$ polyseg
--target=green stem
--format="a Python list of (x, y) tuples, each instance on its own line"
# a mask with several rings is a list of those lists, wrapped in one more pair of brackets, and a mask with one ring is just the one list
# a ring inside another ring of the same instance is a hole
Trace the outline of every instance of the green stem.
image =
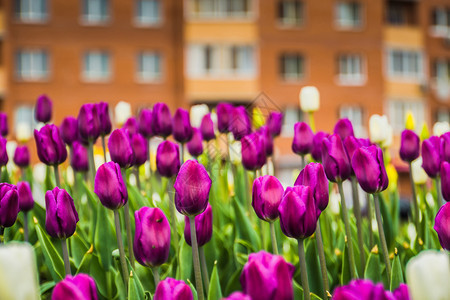
[(301, 275), (301, 281), (304, 293), (304, 299), (306, 300), (310, 300), (310, 292), (307, 273), (306, 264), (306, 260), (304, 246), (304, 240), (302, 239), (298, 239), (298, 244), (299, 260)]
[(104, 161), (106, 164), (107, 160), (106, 153), (106, 148), (105, 137), (103, 134), (101, 137), (103, 152)]
[(190, 222), (191, 241), (192, 247), (193, 260), (195, 279), (196, 288), (198, 296), (198, 300), (203, 300), (204, 298), (202, 279), (200, 267), (199, 254), (197, 239), (195, 225), (195, 217), (193, 216), (189, 216)]
[(136, 184), (139, 191), (141, 192), (141, 184), (139, 171), (139, 167), (135, 165), (134, 172), (136, 179)]
[(323, 284), (323, 299), (328, 299), (329, 287), (328, 276), (325, 256), (323, 243), (320, 225), (319, 218), (317, 222), (316, 233), (316, 240), (318, 252), (322, 278)]
[(355, 260), (354, 255), (352, 238), (350, 225), (348, 213), (346, 205), (345, 198), (343, 190), (342, 182), (337, 182), (338, 186), (341, 200), (342, 210), (342, 215), (344, 222), (345, 228), (348, 244), (348, 255), (350, 267), (350, 271), (351, 277), (352, 279), (356, 278), (355, 270), (356, 268)]
[(158, 285), (160, 280), (159, 269), (158, 267), (155, 267), (151, 269), (153, 274), (155, 286), (155, 290)]
[[(167, 190), (169, 198), (169, 206), (171, 222), (171, 228), (173, 229), (172, 234), (173, 232), (173, 238), (175, 246), (175, 253), (177, 260), (178, 263), (178, 267), (180, 267), (180, 262), (178, 252), (179, 254), (179, 236), (178, 236), (176, 212), (174, 200), (175, 193), (171, 191), (171, 187), (173, 187), (172, 180), (173, 179), (168, 178)], [(171, 197), (171, 194), (173, 194), (173, 197)]]
[[(247, 199), (246, 203), (247, 207), (247, 211), (250, 216), (251, 219), (253, 215), (251, 212), (252, 193), (250, 189), (249, 174), (251, 172), (244, 169), (245, 184), (246, 198)], [(237, 182), (235, 182), (235, 191)], [(255, 178), (256, 176), (256, 170), (255, 172)]]
[(29, 228), (28, 222), (29, 224), (28, 219), (28, 212), (24, 212), (24, 227), (23, 225), (24, 231), (24, 240), (25, 242), (29, 242), (29, 230), (28, 226)]
[(386, 271), (388, 279), (387, 283), (388, 282), (390, 282), (391, 269), (388, 250), (386, 241), (383, 227), (381, 214), (379, 200), (380, 195), (377, 193), (374, 194), (375, 212), (377, 221), (377, 225), (379, 233), (380, 240), (382, 248), (383, 256), (386, 267)]
[(445, 204), (442, 198), (441, 189), (441, 187), (440, 176), (437, 176), (434, 180), (435, 182), (437, 198), (437, 202), (439, 206), (441, 206)]
[(206, 259), (203, 247), (199, 247), (199, 252), (201, 267), (203, 275), (202, 273), (202, 275), (205, 287), (205, 290), (208, 291), (209, 289), (209, 276), (206, 261)]
[(269, 222), (270, 226), (271, 239), (273, 251), (273, 254), (278, 255), (278, 249), (276, 235), (275, 233), (274, 222)]
[(62, 186), (60, 184), (59, 167), (57, 164), (53, 166), (55, 179), (56, 186), (58, 187)]
[(125, 255), (124, 247), (122, 238), (120, 222), (120, 218), (118, 210), (116, 210), (118, 209), (114, 210), (114, 216), (116, 231), (116, 235), (118, 246), (120, 256), (120, 260), (122, 271), (122, 275), (124, 283), (125, 288), (127, 289), (128, 285), (128, 270)]
[[(129, 202), (127, 201), (123, 207), (124, 211), (124, 218), (125, 226), (127, 237), (128, 250), (129, 256), (129, 260), (133, 270), (135, 266), (133, 248), (133, 239), (131, 227), (130, 215)], [(126, 186), (127, 184), (127, 180), (126, 173), (125, 169), (121, 168), (121, 173)]]
[(367, 211), (368, 224), (369, 234), (369, 243), (370, 249), (373, 247), (374, 243), (373, 235), (372, 220), (372, 214), (373, 216), (372, 210), (372, 206), (370, 196), (370, 194), (366, 193)]
[(309, 112), (309, 124), (313, 132), (317, 131), (316, 130), (315, 128), (315, 124), (313, 112)]
[(89, 169), (90, 179), (92, 187), (94, 187), (95, 179), (95, 166), (93, 150), (93, 141), (89, 141), (88, 146), (88, 157)]
[(184, 143), (180, 143), (180, 158), (181, 166), (184, 162)]
[(356, 218), (357, 234), (358, 240), (358, 244), (360, 255), (360, 271), (359, 269), (360, 274), (363, 274), (365, 265), (365, 257), (364, 244), (362, 226), (362, 222), (360, 202), (359, 198), (358, 185), (357, 181), (355, 176), (351, 176), (352, 193), (353, 203), (353, 211)]
[(410, 180), (411, 184), (412, 192), (414, 212), (414, 222), (416, 229), (417, 235), (420, 239), (421, 237), (421, 232), (419, 222), (419, 208), (418, 204), (417, 199), (416, 187), (413, 179), (412, 168), (411, 163), (409, 163), (409, 170)]
[(61, 239), (61, 244), (62, 248), (63, 256), (65, 271), (66, 276), (69, 275), (71, 275), (71, 271), (69, 257), (67, 246), (67, 240), (68, 239), (65, 238)]
[(301, 155), (301, 169), (302, 171), (305, 167), (306, 166), (306, 162), (305, 155)]
[(6, 227), (0, 226), (0, 244), (3, 244), (4, 242), (4, 234), (5, 228)]

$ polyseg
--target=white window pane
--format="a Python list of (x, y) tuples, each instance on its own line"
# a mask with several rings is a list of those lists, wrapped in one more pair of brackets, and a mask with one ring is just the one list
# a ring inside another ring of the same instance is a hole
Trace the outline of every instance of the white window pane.
[(139, 75), (140, 80), (147, 81), (154, 81), (160, 79), (161, 74), (160, 73), (160, 54), (153, 52), (144, 52), (139, 55), (139, 67), (138, 73), (139, 71), (138, 77)]
[(109, 17), (109, 11), (108, 13), (109, 7), (109, 0), (83, 0), (83, 17), (84, 21), (91, 23), (97, 23), (106, 21)]
[(47, 0), (15, 0), (15, 12), (16, 16), (20, 21), (25, 22), (41, 22), (46, 20), (47, 16)]
[(160, 0), (137, 0), (137, 6), (136, 21), (142, 25), (149, 25), (157, 23), (160, 21)]
[(110, 77), (109, 54), (104, 51), (90, 51), (85, 54), (84, 59), (84, 67), (83, 76), (86, 80), (93, 81), (99, 81), (106, 80)]

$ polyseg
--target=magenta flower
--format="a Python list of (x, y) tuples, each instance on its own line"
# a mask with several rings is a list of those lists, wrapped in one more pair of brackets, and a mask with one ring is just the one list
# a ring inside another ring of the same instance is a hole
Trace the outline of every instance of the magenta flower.
[(326, 138), (324, 138), (322, 142), (322, 161), (324, 169), (328, 179), (333, 182), (338, 182), (343, 181), (349, 178), (351, 173), (351, 165), (341, 139), (339, 135), (334, 134)]
[(127, 119), (125, 123), (124, 123), (122, 128), (127, 129), (130, 137), (137, 133), (138, 133), (138, 125), (137, 121), (135, 117), (131, 117)]
[(107, 102), (100, 102), (96, 104), (97, 108), (99, 123), (100, 135), (103, 136), (110, 134), (112, 129), (112, 124), (110, 119), (109, 110), (109, 106)]
[(420, 153), (420, 140), (418, 136), (415, 132), (411, 130), (406, 129), (402, 132), (401, 136), (400, 157), (403, 161), (408, 162), (410, 162), (409, 163), (418, 158)]
[(201, 122), (200, 129), (203, 140), (208, 141), (215, 139), (214, 124), (211, 118), (211, 114), (209, 113), (203, 117)]
[(273, 111), (268, 116), (266, 124), (268, 128), (270, 133), (271, 133), (272, 137), (275, 137), (280, 135), (283, 121), (283, 114), (280, 112)]
[(446, 201), (450, 201), (450, 164), (449, 162), (443, 161), (441, 164), (440, 172), (441, 176), (441, 189), (443, 197)]
[(191, 139), (187, 144), (187, 148), (191, 156), (197, 157), (203, 153), (203, 141), (202, 134), (199, 129), (195, 128), (193, 128), (193, 134)]
[[(206, 210), (195, 217), (195, 227), (198, 247), (201, 247), (210, 241), (212, 237), (213, 229), (213, 217), (212, 208), (208, 202)], [(185, 216), (185, 222), (184, 235), (186, 243), (191, 247), (190, 220), (188, 216)]]
[(278, 218), (279, 214), (278, 209), (282, 199), (284, 191), (283, 187), (279, 181), (275, 176), (267, 175), (256, 178), (253, 184), (252, 201), (252, 205), (256, 213), (259, 218), (268, 222), (273, 222)]
[(183, 281), (179, 281), (175, 279), (171, 278), (167, 278), (164, 280), (159, 282), (154, 295), (153, 300), (169, 300), (167, 299), (176, 300), (193, 300), (192, 292), (189, 286)]
[(292, 143), (292, 151), (297, 154), (301, 155), (305, 155), (311, 152), (313, 146), (313, 142), (314, 134), (308, 124), (304, 122), (299, 122), (294, 125), (294, 137)]
[(9, 131), (8, 120), (6, 113), (0, 112), (0, 132), (1, 136), (5, 137), (7, 136)]
[(191, 139), (192, 135), (192, 127), (190, 123), (190, 120), (189, 113), (186, 109), (178, 108), (175, 113), (173, 119), (173, 131), (172, 133), (175, 140), (180, 143), (185, 143), (189, 141)]
[(440, 166), (441, 160), (441, 155), (440, 151), (441, 145), (441, 139), (436, 136), (431, 136), (431, 137), (423, 141), (422, 146), (422, 157), (423, 161), (422, 163), (422, 167), (430, 178), (434, 178), (439, 175)]
[(230, 129), (230, 122), (233, 118), (232, 115), (234, 107), (231, 104), (227, 103), (219, 103), (216, 108), (218, 125), (218, 129), (220, 133), (228, 133)]
[(78, 274), (73, 277), (69, 275), (63, 280), (61, 281), (54, 287), (51, 300), (98, 300), (96, 284), (94, 280), (89, 276), (85, 274)]
[(395, 299), (390, 292), (385, 291), (382, 283), (375, 284), (368, 280), (358, 279), (351, 281), (347, 286), (340, 286), (335, 289), (332, 299), (335, 300), (391, 300)]
[(126, 186), (121, 174), (121, 170), (119, 165), (114, 162), (109, 162), (101, 165), (97, 171), (95, 178), (94, 191), (99, 198), (103, 206), (113, 210), (118, 209), (124, 205), (125, 205), (128, 200), (128, 195)]
[(15, 223), (17, 216), (19, 212), (19, 203), (17, 187), (11, 184), (5, 183), (0, 183), (0, 227), (11, 227)]
[(232, 116), (230, 120), (229, 126), (230, 128), (229, 129), (233, 134), (235, 140), (240, 141), (240, 140), (251, 132), (251, 123), (245, 107), (244, 106), (241, 106), (233, 108), (232, 112)]
[(78, 120), (75, 118), (70, 116), (65, 118), (64, 118), (59, 128), (61, 135), (61, 137), (66, 144), (70, 146), (75, 141), (78, 139), (78, 133), (79, 135), (78, 128)]
[(178, 172), (180, 168), (180, 161), (179, 146), (171, 141), (166, 140), (159, 144), (157, 149), (156, 158), (156, 166), (158, 171), (160, 175), (169, 178), (175, 176)]
[(266, 162), (266, 157), (263, 137), (257, 131), (246, 136), (241, 139), (241, 145), (242, 163), (245, 169), (250, 170), (256, 170), (261, 168)]
[(134, 165), (136, 166), (140, 166), (144, 164), (147, 161), (148, 157), (148, 142), (141, 134), (137, 133), (133, 135), (131, 139), (131, 143), (134, 155)]
[(67, 156), (67, 152), (66, 147), (61, 137), (58, 127), (52, 124), (48, 124), (44, 126), (38, 131), (35, 129), (34, 134), (38, 156), (41, 161), (47, 165), (52, 165), (50, 166), (58, 165), (62, 163), (66, 160)]
[(76, 211), (72, 197), (68, 194), (66, 190), (56, 187), (52, 190), (47, 191), (45, 195), (46, 211), (46, 216), (45, 227), (48, 234), (52, 237), (61, 239), (71, 237), (75, 231), (77, 223), (79, 220), (77, 211)]
[(34, 201), (32, 193), (31, 188), (28, 182), (24, 181), (17, 183), (17, 188), (19, 205), (20, 211), (27, 212), (34, 208)]
[(348, 118), (344, 118), (339, 120), (338, 121), (335, 125), (334, 130), (334, 134), (338, 134), (343, 142), (347, 137), (351, 136), (355, 136), (354, 135), (353, 127), (351, 122)]
[(322, 211), (324, 211), (328, 204), (329, 198), (329, 183), (326, 177), (325, 172), (323, 166), (319, 163), (310, 163), (301, 171), (294, 185), (301, 185), (308, 186), (311, 188), (316, 205), (316, 211), (318, 217)]
[(131, 142), (130, 133), (129, 135), (128, 129), (124, 128), (116, 129), (111, 133), (108, 142), (108, 146), (111, 156), (111, 160), (119, 164), (120, 168), (129, 168), (134, 164), (135, 158)]
[(154, 135), (152, 127), (152, 111), (149, 109), (143, 109), (140, 111), (139, 118), (139, 133), (141, 134), (147, 139), (151, 138)]
[(386, 189), (389, 183), (383, 159), (383, 151), (377, 146), (374, 145), (369, 147), (360, 147), (355, 152), (352, 159), (352, 166), (359, 184), (364, 191), (368, 193), (375, 193), (380, 192)]
[(92, 104), (88, 103), (90, 104), (85, 104), (81, 106), (78, 116), (78, 128), (80, 136), (85, 140), (90, 141), (95, 141), (99, 137), (100, 133), (100, 122), (98, 112), (98, 108), (96, 104)]
[(154, 135), (160, 136), (166, 138), (172, 134), (172, 119), (169, 108), (168, 108), (167, 104), (163, 103), (157, 103), (153, 106), (152, 117), (152, 128)]
[(88, 156), (88, 152), (84, 145), (81, 143), (77, 141), (75, 141), (72, 146), (72, 154), (70, 158), (70, 163), (74, 171), (81, 172), (87, 172), (89, 169)]
[(18, 166), (23, 168), (28, 166), (30, 162), (30, 155), (28, 147), (25, 145), (21, 146), (16, 147), (13, 159), (14, 163)]
[(35, 117), (36, 121), (44, 123), (46, 123), (50, 121), (52, 116), (52, 102), (50, 99), (47, 95), (40, 95), (37, 100), (35, 110)]
[(322, 160), (322, 143), (323, 139), (328, 137), (329, 135), (330, 134), (320, 131), (316, 133), (313, 138), (313, 145), (311, 150), (311, 154), (314, 160), (318, 162), (321, 162)]

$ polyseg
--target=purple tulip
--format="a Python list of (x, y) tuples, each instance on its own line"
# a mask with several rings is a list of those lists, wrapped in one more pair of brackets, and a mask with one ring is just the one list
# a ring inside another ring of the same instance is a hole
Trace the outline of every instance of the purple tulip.
[(191, 139), (187, 144), (187, 148), (191, 156), (197, 157), (203, 153), (203, 141), (202, 134), (199, 129), (195, 128), (193, 128), (193, 134)]
[(179, 281), (172, 278), (167, 278), (164, 280), (159, 282), (154, 295), (153, 300), (169, 300), (167, 299), (176, 300), (193, 300), (193, 296), (190, 287), (183, 281)]
[(316, 209), (317, 217), (319, 217), (320, 213), (325, 210), (328, 204), (329, 198), (329, 183), (326, 177), (325, 172), (323, 166), (319, 163), (309, 163), (300, 173), (294, 184), (295, 185), (301, 185), (308, 186), (311, 188), (316, 205)]
[(7, 117), (6, 113), (0, 112), (0, 132), (1, 136), (6, 137), (8, 135), (9, 129), (7, 118)]
[(104, 206), (110, 209), (114, 210), (119, 208), (126, 204), (128, 197), (127, 189), (122, 176), (120, 167), (117, 163), (113, 162), (108, 162), (101, 165), (97, 171), (95, 178), (94, 191), (97, 195)]
[(172, 134), (172, 120), (169, 108), (165, 103), (156, 103), (153, 108), (152, 115), (152, 129), (154, 134), (166, 138)]
[(402, 132), (401, 137), (400, 156), (403, 161), (411, 163), (411, 162), (419, 157), (420, 151), (420, 140), (418, 136), (415, 132), (411, 130), (406, 129)]
[(71, 116), (64, 118), (59, 128), (61, 136), (61, 137), (66, 144), (70, 146), (74, 141), (78, 140), (78, 134), (79, 136), (78, 127), (78, 120), (75, 118)]
[(5, 138), (1, 137), (0, 138), (0, 166), (6, 166), (7, 162), (8, 164), (9, 159), (8, 157), (6, 145), (7, 145), (7, 141)]
[(244, 266), (240, 278), (240, 280), (244, 293), (248, 295), (252, 299), (264, 300), (279, 299), (293, 299), (293, 278), (295, 267), (291, 264), (286, 262), (282, 256), (277, 255), (273, 255), (264, 251), (261, 251), (257, 253), (251, 253), (248, 258), (248, 262)]
[(111, 134), (108, 141), (108, 147), (110, 152), (111, 160), (119, 164), (120, 168), (128, 168), (133, 165), (135, 160), (135, 156), (133, 150), (129, 132), (127, 128), (122, 128), (118, 129), (115, 129)]
[(162, 210), (158, 208), (142, 207), (135, 214), (136, 229), (133, 247), (136, 259), (141, 265), (149, 267), (156, 267), (161, 265), (167, 261), (169, 256), (171, 232), (169, 223), (165, 215)]
[(441, 139), (436, 136), (431, 136), (431, 137), (423, 141), (422, 146), (422, 158), (423, 160), (422, 167), (428, 175), (429, 177), (434, 178), (439, 175), (440, 164), (441, 160), (440, 150), (441, 146)]
[(402, 283), (400, 283), (400, 284), (396, 290), (394, 290), (392, 294), (393, 294), (395, 300), (410, 300), (410, 297), (408, 287), (406, 284)]
[(338, 121), (335, 125), (334, 130), (334, 134), (338, 134), (343, 141), (349, 136), (354, 136), (354, 134), (353, 127), (351, 122), (348, 118), (344, 118), (339, 120)]
[(231, 104), (227, 103), (219, 103), (217, 106), (216, 110), (217, 116), (217, 121), (218, 129), (220, 133), (228, 133), (230, 130), (230, 122), (232, 119), (232, 115), (234, 107)]
[(45, 195), (46, 209), (46, 216), (45, 227), (47, 232), (51, 237), (58, 238), (67, 238), (73, 235), (76, 229), (77, 222), (79, 221), (78, 214), (75, 208), (73, 200), (66, 190), (56, 187), (52, 190), (47, 191)]
[(156, 166), (158, 171), (161, 176), (165, 177), (170, 178), (176, 175), (180, 168), (180, 161), (179, 146), (171, 141), (166, 140), (159, 144), (157, 149), (156, 158)]
[(243, 293), (238, 291), (233, 293), (227, 297), (222, 299), (223, 300), (252, 300), (252, 298), (250, 296), (246, 295)]
[(316, 204), (313, 195), (313, 191), (309, 186), (298, 185), (300, 186), (287, 187), (283, 195), (283, 197), (279, 206), (280, 224), (282, 231), (286, 236), (297, 239), (303, 239), (310, 236), (315, 232), (317, 220)]
[(0, 183), (0, 227), (11, 227), (15, 223), (17, 216), (19, 212), (19, 203), (17, 187), (11, 184), (5, 183)]
[(112, 129), (112, 125), (109, 113), (109, 106), (107, 102), (100, 102), (96, 104), (97, 108), (98, 116), (99, 121), (100, 135), (103, 136), (110, 134)]
[(311, 154), (312, 156), (315, 161), (320, 162), (322, 161), (322, 143), (323, 139), (328, 137), (329, 135), (330, 134), (320, 131), (314, 135), (313, 141), (313, 145), (312, 147)]
[(441, 157), (441, 161), (445, 161), (450, 162), (450, 132), (447, 132), (440, 136), (441, 142), (441, 147), (440, 151)]
[(134, 165), (136, 166), (140, 166), (144, 164), (147, 161), (148, 157), (148, 150), (149, 152), (148, 145), (147, 141), (141, 134), (137, 133), (133, 135), (131, 139), (131, 143), (134, 155), (135, 160), (134, 161)]
[(27, 212), (34, 208), (34, 200), (32, 194), (31, 188), (28, 182), (24, 181), (22, 182), (18, 182), (17, 185), (18, 198), (20, 211)]
[(341, 139), (339, 135), (333, 134), (328, 137), (323, 139), (322, 144), (322, 160), (325, 171), (327, 177), (330, 181), (335, 182), (343, 181), (349, 178), (351, 173), (351, 165)]
[(72, 153), (70, 159), (70, 164), (74, 171), (79, 172), (87, 172), (89, 169), (88, 155), (88, 151), (87, 150), (83, 144), (77, 141), (75, 141), (72, 146)]
[(253, 184), (252, 195), (252, 205), (256, 213), (259, 218), (268, 222), (272, 222), (276, 220), (279, 216), (278, 208), (282, 199), (284, 191), (283, 187), (277, 178), (270, 175), (267, 175), (256, 178)]
[(94, 280), (89, 276), (85, 274), (80, 273), (73, 277), (70, 275), (66, 276), (65, 279), (56, 284), (53, 290), (52, 296), (52, 300), (98, 300), (96, 284)]
[(388, 185), (388, 179), (384, 163), (382, 149), (374, 145), (367, 147), (360, 147), (355, 152), (352, 159), (352, 166), (359, 184), (364, 191), (368, 193), (375, 193), (380, 192), (386, 189)]
[(251, 125), (249, 117), (246, 110), (244, 106), (240, 106), (238, 107), (233, 108), (231, 116), (229, 125), (229, 129), (233, 134), (235, 140), (239, 141), (245, 136), (251, 133)]
[(67, 152), (66, 147), (61, 137), (58, 127), (52, 124), (47, 124), (40, 129), (40, 131), (34, 130), (34, 135), (37, 149), (37, 153), (39, 158), (44, 164), (49, 165), (57, 165), (62, 163), (66, 160), (67, 156)]
[(258, 131), (260, 134), (263, 140), (263, 142), (265, 153), (266, 156), (269, 157), (273, 155), (273, 147), (274, 149), (273, 141), (273, 137), (270, 132), (269, 128), (266, 126), (261, 126)]
[(245, 169), (250, 170), (256, 170), (261, 168), (266, 162), (266, 158), (265, 151), (264, 142), (263, 138), (260, 133), (254, 132), (242, 138), (241, 143), (242, 147), (241, 148), (242, 159), (242, 163)]
[(149, 109), (143, 109), (140, 111), (139, 118), (139, 133), (145, 137), (146, 139), (150, 139), (154, 135), (152, 127), (152, 111)]
[(299, 155), (305, 155), (311, 152), (313, 146), (313, 142), (314, 134), (308, 124), (304, 122), (297, 122), (294, 126), (294, 136), (291, 147), (293, 152)]
[(343, 141), (344, 147), (348, 156), (349, 160), (351, 161), (356, 150), (362, 146), (358, 138), (357, 138), (353, 136), (347, 136)]
[(333, 294), (333, 300), (375, 300), (373, 299), (382, 300), (393, 300), (393, 299), (390, 293), (385, 291), (382, 283), (375, 284), (368, 280), (359, 279), (351, 281), (347, 286), (341, 286), (336, 288)]
[[(195, 217), (195, 226), (196, 234), (198, 245), (198, 247), (201, 247), (210, 241), (212, 237), (213, 227), (213, 216), (212, 209), (209, 203), (208, 203), (206, 208), (204, 212), (196, 216)], [(189, 217), (185, 216), (185, 222), (184, 235), (186, 243), (190, 246), (192, 246), (191, 244), (190, 221)]]
[(95, 141), (99, 137), (100, 133), (100, 123), (98, 111), (98, 108), (96, 104), (85, 104), (81, 106), (78, 116), (78, 128), (80, 136), (84, 139), (88, 141)]
[(201, 132), (203, 140), (208, 141), (214, 139), (215, 139), (214, 125), (212, 119), (211, 120), (211, 115), (212, 114), (208, 113), (202, 119), (200, 127)]
[(447, 201), (450, 201), (450, 163), (443, 161), (441, 164), (440, 172), (441, 176), (441, 189), (443, 198)]
[(275, 137), (280, 135), (283, 121), (283, 114), (280, 112), (278, 112), (274, 111), (269, 114), (266, 124), (268, 128), (270, 133), (271, 133), (272, 137)]
[(439, 239), (442, 248), (450, 251), (450, 202), (447, 202), (440, 208), (435, 218), (435, 222), (434, 229), (437, 232)]
[(52, 102), (48, 96), (44, 95), (40, 95), (37, 100), (35, 110), (35, 117), (36, 121), (44, 123), (46, 123), (50, 121), (52, 116)]
[(182, 214), (188, 216), (195, 216), (203, 212), (207, 206), (212, 182), (204, 166), (194, 160), (187, 160), (181, 167), (174, 184), (175, 194), (175, 204), (178, 211)]
[(192, 127), (190, 123), (190, 120), (189, 113), (186, 109), (178, 108), (175, 113), (173, 119), (173, 136), (176, 141), (183, 144), (187, 142), (191, 139), (192, 135)]
[(128, 133), (131, 138), (134, 134), (138, 133), (138, 128), (139, 126), (137, 121), (135, 117), (131, 117), (127, 119), (123, 126), (123, 128), (128, 130)]

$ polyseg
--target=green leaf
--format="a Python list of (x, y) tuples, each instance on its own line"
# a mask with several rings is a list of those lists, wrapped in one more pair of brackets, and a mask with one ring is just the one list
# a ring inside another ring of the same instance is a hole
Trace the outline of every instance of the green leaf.
[(193, 268), (192, 261), (192, 249), (185, 241), (183, 237), (180, 242), (181, 246), (179, 250), (179, 255), (181, 263), (177, 271), (177, 279), (184, 280), (191, 278), (191, 276)]
[(40, 295), (46, 294), (45, 293), (53, 288), (56, 284), (55, 280), (50, 282), (46, 282), (41, 285), (40, 286)]
[(79, 268), (81, 262), (89, 248), (88, 244), (84, 241), (82, 239), (79, 234), (75, 232), (69, 241), (70, 241), (71, 256), (73, 259), (76, 268)]
[(340, 284), (342, 285), (346, 285), (352, 278), (351, 279), (350, 266), (348, 256), (348, 244), (349, 243), (345, 242), (344, 251), (342, 257), (342, 266), (340, 280)]
[(378, 248), (379, 247), (375, 246), (370, 253), (365, 267), (364, 278), (372, 280), (374, 282), (380, 282), (381, 280), (381, 276), (380, 259), (379, 255)]
[(111, 254), (114, 249), (117, 242), (113, 228), (108, 214), (109, 212), (107, 208), (103, 207), (103, 205), (98, 200), (97, 209), (96, 228), (94, 240), (94, 245), (96, 252), (99, 256), (101, 265), (105, 271), (109, 270), (112, 263), (112, 254)]
[(401, 284), (399, 283), (404, 283), (403, 273), (401, 264), (397, 251), (397, 249), (395, 249), (395, 254), (394, 259), (392, 264), (391, 279), (390, 286), (390, 290), (393, 291)]
[(304, 292), (302, 287), (294, 280), (293, 282), (294, 296), (294, 300), (303, 300), (304, 298)]
[(76, 274), (83, 273), (89, 273), (90, 266), (93, 255), (93, 246), (91, 246), (91, 248), (87, 250), (87, 251), (82, 258), (77, 270)]
[(234, 196), (231, 200), (233, 208), (235, 212), (235, 226), (237, 233), (238, 237), (249, 242), (254, 247), (257, 249), (261, 249), (261, 242), (259, 237), (256, 233), (249, 220), (249, 217), (244, 213), (244, 209), (236, 198)]
[(379, 199), (381, 215), (382, 215), (383, 227), (387, 244), (388, 248), (388, 249), (392, 249), (392, 247), (394, 240), (394, 235), (393, 231), (392, 218), (386, 205), (385, 198), (384, 198), (382, 193), (379, 193)]
[(190, 280), (187, 280), (187, 282), (189, 286), (191, 289), (193, 296), (193, 298), (194, 300), (198, 300), (198, 295), (196, 289)]
[(305, 253), (307, 264), (307, 272), (309, 284), (311, 292), (322, 295), (323, 287), (322, 280), (321, 271), (318, 258), (318, 254), (316, 246), (316, 238), (311, 238), (308, 242), (306, 248), (306, 253)]
[(215, 261), (213, 270), (211, 275), (209, 288), (208, 295), (208, 299), (211, 300), (219, 300), (222, 298), (222, 294), (219, 277), (217, 267), (217, 261), (216, 263)]
[(128, 299), (139, 300), (145, 300), (145, 293), (141, 283), (136, 275), (131, 272), (129, 277), (128, 286)]
[(63, 260), (51, 241), (47, 235), (43, 231), (39, 223), (35, 222), (35, 228), (38, 238), (43, 250), (44, 258), (52, 277), (55, 281), (59, 281), (63, 279), (65, 275), (65, 270)]

